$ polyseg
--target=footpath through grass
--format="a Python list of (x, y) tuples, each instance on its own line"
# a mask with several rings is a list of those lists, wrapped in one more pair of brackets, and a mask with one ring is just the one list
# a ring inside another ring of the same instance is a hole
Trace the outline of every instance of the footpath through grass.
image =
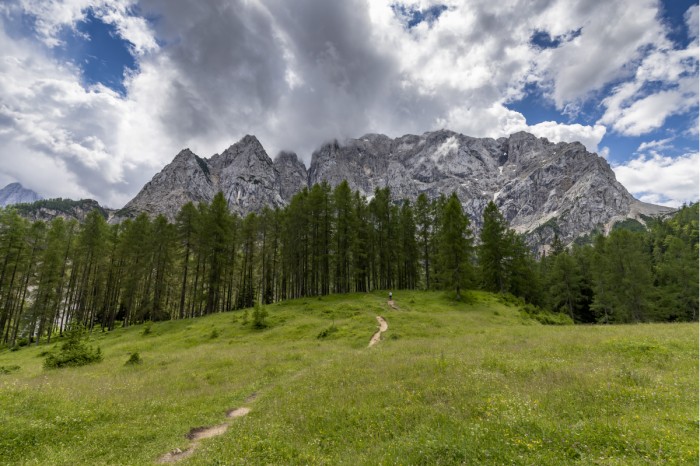
[[(221, 436), (203, 440), (195, 453), (177, 464), (540, 464), (698, 464), (698, 324), (652, 324), (621, 326), (543, 326), (486, 293), (473, 293), (471, 304), (455, 303), (440, 293), (404, 292), (393, 295), (399, 310), (390, 310), (383, 294), (356, 294), (291, 301), (267, 307), (269, 328), (255, 331), (240, 311), (191, 320), (153, 324), (149, 334), (141, 326), (94, 334), (90, 345), (100, 345), (104, 361), (91, 366), (53, 370), (43, 369), (45, 346), (0, 352), (0, 423), (0, 464), (152, 464), (166, 452), (191, 445), (185, 436), (192, 428), (225, 423), (227, 410), (245, 405), (252, 410), (247, 416), (229, 420), (229, 429)], [(376, 315), (385, 316), (389, 327), (376, 347), (366, 347), (377, 326)], [(140, 353), (143, 364), (124, 365), (134, 352)]]

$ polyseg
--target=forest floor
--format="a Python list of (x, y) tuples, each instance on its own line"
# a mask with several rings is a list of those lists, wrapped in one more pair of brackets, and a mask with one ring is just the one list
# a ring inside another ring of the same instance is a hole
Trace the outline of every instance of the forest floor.
[[(91, 366), (54, 370), (43, 369), (45, 354), (61, 344), (0, 351), (0, 464), (148, 464), (177, 461), (177, 465), (210, 464), (539, 464), (698, 464), (698, 332), (696, 323), (592, 326), (543, 326), (493, 294), (473, 292), (465, 302), (455, 302), (441, 292), (402, 292), (394, 298), (399, 313), (389, 306), (384, 292), (301, 299), (268, 306), (268, 328), (256, 331), (240, 310), (189, 320), (154, 323), (146, 333), (143, 325), (107, 332), (94, 332), (89, 343), (100, 347), (105, 360)], [(368, 339), (379, 323), (381, 342), (368, 349)], [(124, 365), (134, 352), (140, 353), (143, 364)], [(381, 315), (391, 322), (390, 329), (382, 333)]]

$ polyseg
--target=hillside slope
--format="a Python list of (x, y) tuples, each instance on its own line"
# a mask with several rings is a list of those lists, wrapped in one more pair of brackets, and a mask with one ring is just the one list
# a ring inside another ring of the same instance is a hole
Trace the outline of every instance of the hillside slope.
[[(698, 337), (695, 323), (624, 326), (541, 326), (488, 293), (473, 293), (469, 304), (455, 303), (440, 293), (403, 292), (393, 294), (398, 309), (389, 309), (384, 293), (347, 295), (291, 301), (269, 306), (268, 329), (254, 330), (241, 311), (190, 320), (173, 321), (94, 334), (92, 343), (100, 346), (105, 359), (96, 365), (58, 370), (42, 369), (44, 347), (0, 352), (0, 413), (2, 462), (48, 464), (152, 464), (168, 452), (187, 451), (198, 441), (198, 447), (179, 464), (512, 464), (572, 464), (697, 463)], [(186, 438), (193, 428), (215, 426), (219, 435), (197, 441)], [(378, 345), (366, 347), (377, 328), (376, 315), (384, 316), (389, 326)], [(250, 408), (248, 415), (228, 419), (226, 413), (239, 408)], [(128, 366), (124, 364), (137, 351), (144, 364)]]

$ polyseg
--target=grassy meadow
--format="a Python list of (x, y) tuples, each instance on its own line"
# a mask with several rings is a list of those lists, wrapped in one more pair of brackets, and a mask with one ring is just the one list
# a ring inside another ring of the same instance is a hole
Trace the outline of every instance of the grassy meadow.
[[(89, 344), (101, 347), (103, 361), (86, 367), (44, 370), (45, 352), (61, 344), (0, 351), (0, 464), (153, 464), (167, 452), (192, 445), (185, 435), (194, 427), (230, 424), (225, 434), (201, 441), (194, 453), (176, 464), (327, 464), (522, 465), (593, 464), (597, 465), (698, 464), (698, 324), (651, 324), (608, 326), (544, 326), (489, 293), (472, 292), (469, 303), (456, 303), (440, 292), (395, 292), (396, 311), (387, 306), (385, 293), (356, 294), (303, 299), (267, 306), (269, 328), (256, 330), (243, 311), (93, 333)], [(366, 347), (377, 326), (376, 315), (385, 317), (389, 327), (376, 347)], [(227, 410), (244, 406), (252, 409), (247, 416), (227, 420)], [(137, 351), (143, 364), (124, 364)]]

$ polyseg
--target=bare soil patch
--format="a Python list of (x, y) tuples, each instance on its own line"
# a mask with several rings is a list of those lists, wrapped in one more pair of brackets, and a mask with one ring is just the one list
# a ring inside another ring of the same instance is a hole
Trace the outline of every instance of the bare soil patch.
[(193, 454), (195, 449), (198, 444), (195, 444), (190, 447), (184, 450), (177, 448), (174, 450), (165, 454), (158, 459), (157, 463), (162, 464), (173, 463), (187, 458)]
[(189, 433), (185, 436), (191, 440), (199, 440), (213, 437), (221, 435), (226, 432), (228, 428), (228, 424), (224, 423), (216, 426), (206, 427), (199, 427), (191, 429)]
[(381, 333), (385, 332), (388, 328), (388, 324), (384, 318), (380, 316), (375, 316), (379, 324), (379, 329), (372, 337), (369, 343), (368, 347), (373, 346), (380, 341), (381, 337)]
[(232, 409), (227, 412), (227, 418), (234, 418), (241, 417), (246, 415), (251, 411), (250, 408), (244, 407), (240, 407), (238, 408)]

